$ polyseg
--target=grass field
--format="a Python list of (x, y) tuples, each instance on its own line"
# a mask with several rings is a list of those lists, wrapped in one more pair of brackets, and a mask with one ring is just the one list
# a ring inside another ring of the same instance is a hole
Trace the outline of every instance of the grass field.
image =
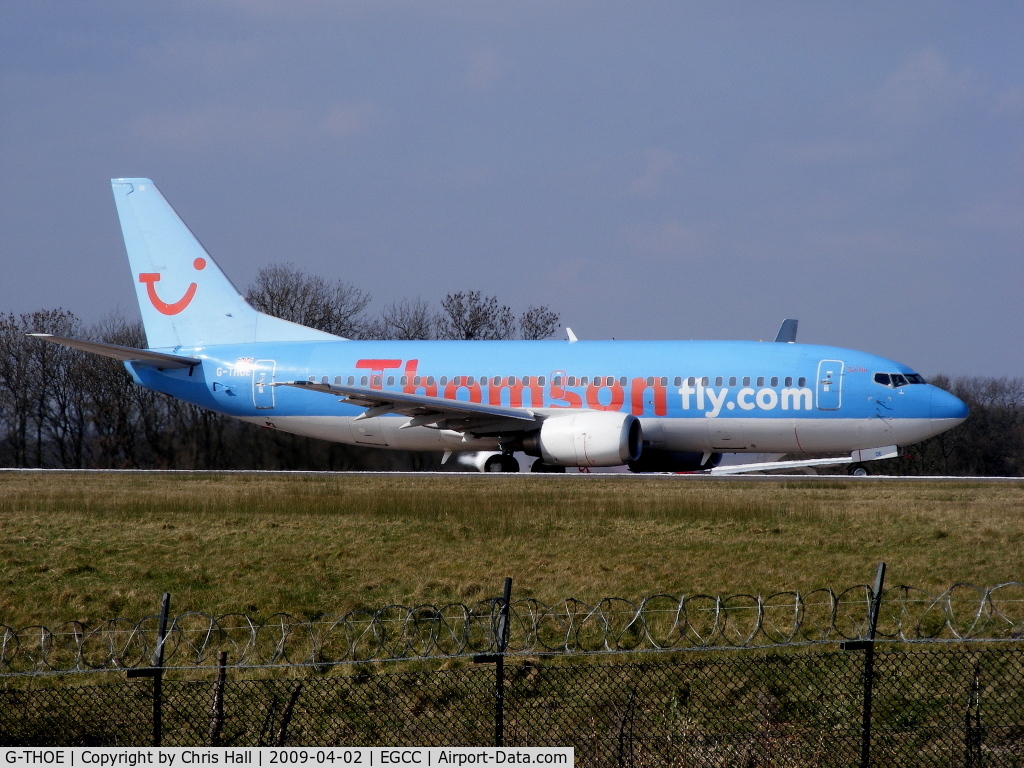
[(0, 623), (14, 626), (153, 614), (163, 590), (173, 594), (173, 611), (242, 612), (265, 616), (281, 610), (304, 616), (398, 603), (473, 601), (499, 593), (504, 575), (515, 577), (515, 594), (552, 602), (570, 596), (589, 601), (612, 595), (630, 598), (655, 593), (769, 593), (869, 582), (879, 559), (889, 562), (888, 581), (941, 590), (957, 580), (983, 585), (1024, 578), (1024, 484), (802, 480), (778, 482), (721, 481), (650, 477), (418, 476), (0, 473)]

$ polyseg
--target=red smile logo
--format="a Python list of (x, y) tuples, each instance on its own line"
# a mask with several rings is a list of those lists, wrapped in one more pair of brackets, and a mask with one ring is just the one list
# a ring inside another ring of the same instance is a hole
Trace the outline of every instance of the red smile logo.
[[(190, 303), (195, 294), (198, 287), (195, 282), (190, 283), (184, 295), (177, 302), (167, 303), (160, 299), (156, 292), (155, 283), (159, 282), (161, 278), (160, 273), (139, 273), (139, 282), (146, 284), (148, 296), (155, 309), (165, 315), (175, 315), (183, 311)], [(204, 270), (207, 261), (202, 257), (194, 259), (193, 266), (198, 271)]]

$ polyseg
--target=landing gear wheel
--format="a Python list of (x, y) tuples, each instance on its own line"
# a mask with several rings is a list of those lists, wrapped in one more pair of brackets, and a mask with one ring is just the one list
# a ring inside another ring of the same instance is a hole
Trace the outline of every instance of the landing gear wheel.
[(536, 459), (531, 466), (531, 472), (536, 473), (565, 473), (567, 469), (563, 466), (545, 464), (542, 459)]
[(484, 472), (495, 472), (518, 473), (520, 468), (517, 460), (512, 455), (494, 455), (487, 459), (484, 465)]
[(870, 475), (870, 472), (864, 464), (854, 464), (849, 468), (848, 473), (851, 476), (862, 477)]

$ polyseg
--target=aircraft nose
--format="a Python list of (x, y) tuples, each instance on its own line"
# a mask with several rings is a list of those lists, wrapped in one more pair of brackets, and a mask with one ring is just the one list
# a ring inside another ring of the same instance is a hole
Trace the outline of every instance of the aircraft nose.
[(969, 409), (965, 403), (955, 396), (937, 387), (933, 387), (930, 400), (930, 415), (933, 420), (941, 420), (945, 421), (954, 420), (957, 424), (962, 422), (969, 416)]

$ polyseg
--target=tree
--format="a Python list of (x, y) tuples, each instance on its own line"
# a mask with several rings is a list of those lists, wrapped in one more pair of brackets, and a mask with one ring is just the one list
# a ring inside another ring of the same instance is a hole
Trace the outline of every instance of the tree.
[(347, 338), (359, 338), (368, 324), (361, 315), (371, 300), (370, 295), (352, 285), (339, 280), (332, 283), (319, 276), (308, 275), (290, 263), (267, 266), (259, 271), (253, 284), (246, 293), (246, 300), (259, 311), (293, 322)]
[(498, 304), (497, 298), (492, 296), (485, 297), (478, 291), (449, 293), (441, 303), (442, 310), (437, 323), (437, 335), (439, 339), (462, 340), (506, 340), (514, 337), (517, 323), (510, 307)]
[(379, 339), (410, 340), (425, 340), (435, 338), (438, 321), (438, 317), (426, 302), (420, 299), (410, 300), (402, 300), (388, 305), (382, 312), (379, 319), (370, 324), (364, 337)]
[(558, 327), (560, 318), (558, 314), (552, 311), (547, 306), (531, 307), (519, 317), (520, 337), (525, 340), (539, 340), (549, 338)]

